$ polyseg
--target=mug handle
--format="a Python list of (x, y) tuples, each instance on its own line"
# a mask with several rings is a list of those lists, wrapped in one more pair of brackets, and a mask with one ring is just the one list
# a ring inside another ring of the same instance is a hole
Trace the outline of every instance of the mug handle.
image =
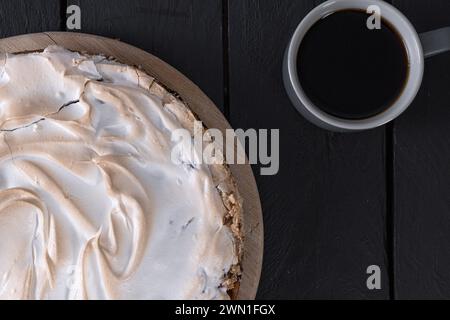
[(424, 58), (428, 58), (433, 56), (450, 50), (450, 26), (422, 33), (419, 36), (423, 49)]

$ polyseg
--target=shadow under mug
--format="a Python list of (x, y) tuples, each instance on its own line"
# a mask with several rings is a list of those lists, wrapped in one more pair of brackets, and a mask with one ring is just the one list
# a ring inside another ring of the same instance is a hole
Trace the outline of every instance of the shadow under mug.
[[(408, 108), (418, 92), (422, 81), (424, 65), (424, 59), (439, 53), (450, 50), (450, 27), (440, 29), (424, 33), (419, 35), (406, 17), (392, 5), (380, 0), (329, 0), (314, 8), (300, 23), (294, 33), (285, 52), (283, 64), (283, 79), (286, 90), (292, 102), (298, 111), (307, 119), (318, 126), (333, 131), (358, 131), (370, 129), (383, 125), (397, 117)], [(303, 38), (307, 32), (317, 21), (334, 12), (347, 9), (367, 10), (370, 5), (377, 5), (380, 9), (381, 15), (401, 36), (407, 51), (409, 60), (409, 76), (402, 92), (395, 102), (380, 113), (372, 117), (356, 120), (340, 118), (329, 114), (314, 105), (305, 93), (300, 84), (297, 69), (297, 61), (298, 51)]]

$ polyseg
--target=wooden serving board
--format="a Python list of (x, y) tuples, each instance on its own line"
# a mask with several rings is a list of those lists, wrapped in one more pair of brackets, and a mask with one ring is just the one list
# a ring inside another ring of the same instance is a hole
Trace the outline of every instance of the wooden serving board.
[[(0, 52), (15, 53), (42, 50), (48, 46), (56, 44), (74, 51), (82, 51), (92, 54), (101, 54), (114, 57), (122, 63), (141, 66), (146, 72), (177, 93), (188, 103), (190, 107), (199, 117), (207, 127), (223, 130), (231, 127), (223, 115), (209, 98), (192, 82), (177, 70), (153, 55), (135, 47), (120, 41), (94, 35), (68, 32), (47, 32), (30, 34), (0, 39)], [(255, 299), (261, 272), (263, 252), (263, 226), (261, 205), (254, 177), (249, 164), (244, 165), (230, 165), (234, 177), (243, 200), (244, 211), (243, 216), (244, 243), (243, 274), (237, 299)]]

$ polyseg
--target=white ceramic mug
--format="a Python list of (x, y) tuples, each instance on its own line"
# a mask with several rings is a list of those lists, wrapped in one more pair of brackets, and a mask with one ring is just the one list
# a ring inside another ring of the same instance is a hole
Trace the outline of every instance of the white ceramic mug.
[[(383, 125), (397, 117), (406, 110), (415, 97), (420, 87), (422, 81), (424, 65), (424, 58), (446, 51), (450, 50), (450, 27), (440, 29), (424, 33), (419, 35), (406, 17), (392, 5), (380, 0), (329, 0), (316, 7), (301, 21), (294, 33), (286, 50), (283, 65), (283, 79), (286, 90), (293, 104), (302, 115), (314, 124), (326, 129), (336, 131), (359, 131), (373, 128)], [(317, 21), (334, 12), (347, 9), (354, 9), (366, 11), (370, 5), (377, 5), (380, 9), (381, 17), (391, 25), (402, 38), (408, 54), (409, 62), (409, 75), (403, 90), (395, 102), (380, 113), (368, 118), (354, 120), (336, 117), (325, 112), (313, 104), (300, 85), (297, 68), (297, 58), (300, 45), (306, 33)]]

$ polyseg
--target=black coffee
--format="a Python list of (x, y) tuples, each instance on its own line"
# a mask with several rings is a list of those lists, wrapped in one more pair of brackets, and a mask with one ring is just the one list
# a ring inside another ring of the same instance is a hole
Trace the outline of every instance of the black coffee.
[(315, 105), (330, 114), (338, 117), (350, 119), (361, 119), (373, 116), (381, 112), (391, 105), (399, 96), (403, 89), (408, 77), (409, 62), (407, 52), (403, 42), (397, 33), (389, 24), (382, 20), (381, 29), (370, 30), (366, 23), (369, 15), (362, 11), (352, 10), (345, 10), (333, 13), (314, 24), (306, 34), (299, 48), (297, 64), (299, 79), (302, 87), (306, 94)]

